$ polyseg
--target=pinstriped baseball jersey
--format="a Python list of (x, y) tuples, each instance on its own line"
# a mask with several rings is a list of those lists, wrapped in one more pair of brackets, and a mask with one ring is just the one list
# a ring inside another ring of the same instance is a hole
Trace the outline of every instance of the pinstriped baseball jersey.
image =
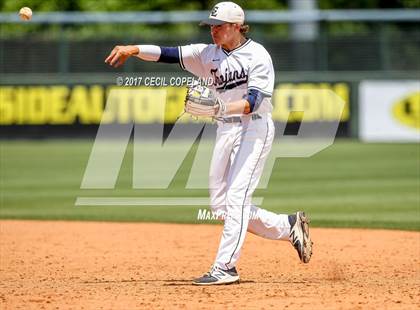
[(265, 96), (258, 107), (254, 108), (254, 113), (270, 113), (272, 110), (271, 97), (273, 92), (274, 82), (274, 71), (272, 61), (270, 55), (262, 45), (251, 40), (247, 39), (242, 45), (230, 51), (228, 51), (214, 44), (195, 44), (179, 47), (180, 63), (182, 68), (201, 78), (208, 79), (212, 81), (211, 87), (216, 90), (218, 96), (226, 102), (234, 101), (247, 98), (248, 90), (253, 89), (257, 90)]

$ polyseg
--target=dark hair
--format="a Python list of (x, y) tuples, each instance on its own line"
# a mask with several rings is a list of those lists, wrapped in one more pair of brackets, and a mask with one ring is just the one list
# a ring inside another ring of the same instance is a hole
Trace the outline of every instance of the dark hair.
[(245, 34), (248, 33), (250, 28), (249, 25), (241, 25), (240, 28), (240, 32), (241, 34)]

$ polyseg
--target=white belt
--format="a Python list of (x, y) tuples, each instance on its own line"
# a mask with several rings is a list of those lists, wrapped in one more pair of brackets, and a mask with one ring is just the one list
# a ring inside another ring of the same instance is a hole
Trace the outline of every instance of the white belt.
[[(242, 118), (239, 116), (233, 116), (231, 117), (221, 117), (215, 118), (215, 119), (224, 123), (240, 123), (242, 122)], [(251, 117), (249, 117), (253, 120), (257, 120), (263, 118), (258, 114), (251, 114)]]

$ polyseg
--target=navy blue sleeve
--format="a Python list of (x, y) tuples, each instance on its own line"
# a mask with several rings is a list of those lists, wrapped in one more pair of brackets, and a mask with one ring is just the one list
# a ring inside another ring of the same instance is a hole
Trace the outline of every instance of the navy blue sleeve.
[(160, 47), (161, 49), (161, 54), (159, 60), (158, 58), (158, 62), (169, 63), (179, 63), (179, 59), (180, 59), (179, 55), (179, 51), (178, 47)]
[(255, 89), (250, 89), (248, 90), (248, 94), (247, 101), (249, 102), (250, 106), (250, 113), (257, 110), (265, 96), (264, 94), (263, 94), (259, 91)]

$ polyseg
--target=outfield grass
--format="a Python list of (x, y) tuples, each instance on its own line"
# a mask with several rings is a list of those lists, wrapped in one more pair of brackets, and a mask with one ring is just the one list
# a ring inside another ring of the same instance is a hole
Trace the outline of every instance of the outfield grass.
[[(366, 227), (420, 230), (420, 207), (419, 144), (365, 144), (348, 140), (338, 140), (329, 148), (310, 158), (282, 158), (277, 160), (267, 189), (257, 191), (255, 195), (264, 197), (263, 207), (273, 211), (286, 213), (301, 209), (306, 210), (311, 216), (313, 225), (327, 227)], [(116, 189), (111, 191), (101, 190), (81, 190), (80, 185), (93, 143), (93, 141), (67, 140), (58, 141), (47, 140), (45, 141), (0, 141), (1, 197), (0, 218), (7, 219), (99, 220), (108, 221), (143, 221), (197, 223), (197, 210), (202, 207), (181, 207), (98, 206), (74, 207), (75, 199), (79, 196), (207, 196), (206, 190), (184, 190), (185, 181), (189, 171), (188, 167), (193, 154), (186, 160), (168, 190), (132, 190), (131, 185), (131, 162), (130, 147), (124, 160)]]

